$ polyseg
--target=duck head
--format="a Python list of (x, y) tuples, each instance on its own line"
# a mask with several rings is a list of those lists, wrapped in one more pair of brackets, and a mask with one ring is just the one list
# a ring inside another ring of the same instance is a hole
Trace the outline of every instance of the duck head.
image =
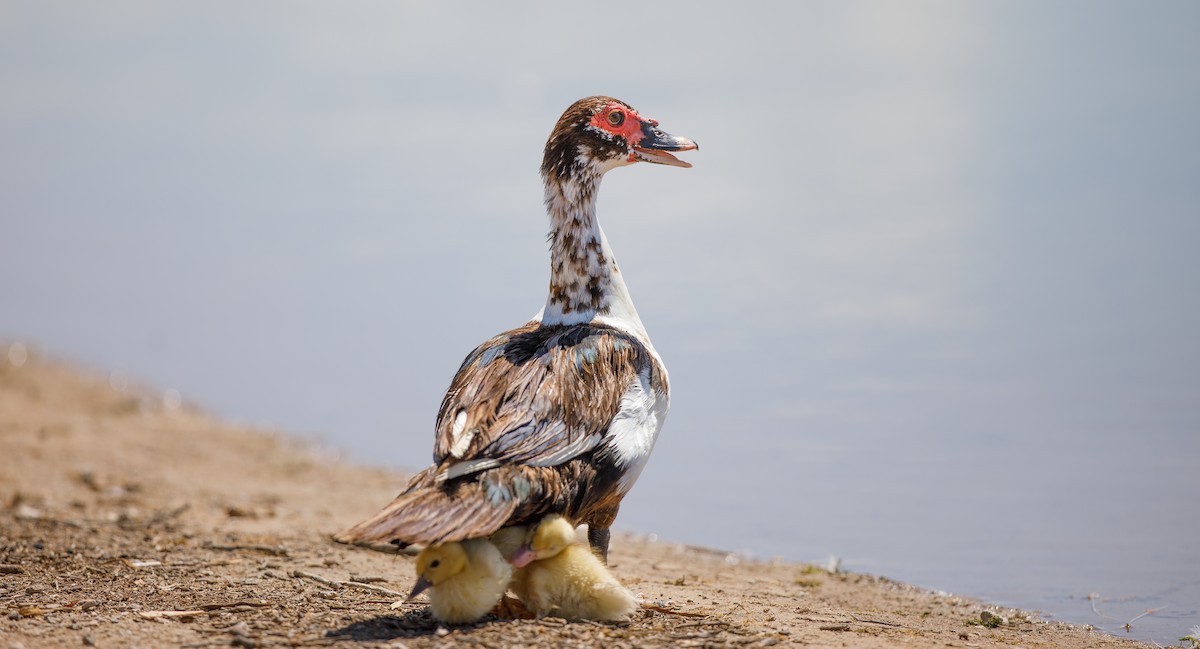
[(626, 103), (608, 96), (593, 96), (576, 101), (560, 117), (545, 147), (542, 169), (543, 175), (567, 180), (582, 172), (598, 176), (611, 169), (639, 162), (645, 162), (691, 168), (690, 163), (678, 159), (669, 152), (697, 150), (699, 145), (687, 138), (668, 134), (660, 128), (658, 121), (643, 116)]

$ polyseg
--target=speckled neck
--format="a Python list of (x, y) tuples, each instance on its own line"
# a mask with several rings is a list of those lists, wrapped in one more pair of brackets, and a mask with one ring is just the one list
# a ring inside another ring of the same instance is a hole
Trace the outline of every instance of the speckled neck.
[(569, 324), (588, 322), (599, 313), (607, 311), (611, 301), (610, 295), (613, 274), (611, 255), (605, 250), (595, 212), (595, 198), (601, 176), (577, 172), (568, 179), (547, 178), (545, 182), (545, 203), (550, 219), (549, 232), (551, 271), (549, 290), (543, 322)]
[(550, 219), (550, 251), (551, 273), (548, 298), (542, 316), (543, 324), (579, 324), (598, 321), (619, 326), (645, 338), (646, 334), (635, 309), (605, 236), (596, 218), (595, 201), (602, 175), (586, 168), (577, 168), (567, 180), (547, 174), (545, 180), (545, 203)]

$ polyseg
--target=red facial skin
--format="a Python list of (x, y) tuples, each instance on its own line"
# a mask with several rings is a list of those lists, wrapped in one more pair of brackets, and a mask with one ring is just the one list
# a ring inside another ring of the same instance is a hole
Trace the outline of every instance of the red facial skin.
[[(642, 129), (643, 124), (658, 126), (657, 120), (642, 117), (634, 110), (617, 102), (611, 102), (591, 118), (590, 125), (623, 138), (635, 148), (644, 136)], [(614, 113), (622, 114), (621, 123), (615, 127), (609, 120)], [(629, 158), (629, 162), (635, 162), (636, 158), (632, 153)]]

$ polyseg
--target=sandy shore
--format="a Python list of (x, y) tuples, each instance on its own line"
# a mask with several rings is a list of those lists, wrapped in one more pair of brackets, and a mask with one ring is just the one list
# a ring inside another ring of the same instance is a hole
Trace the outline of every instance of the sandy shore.
[(476, 625), (444, 628), (430, 618), (422, 601), (390, 608), (413, 583), (412, 559), (333, 544), (328, 535), (374, 512), (397, 492), (405, 476), (382, 470), (349, 465), (285, 436), (231, 426), (149, 389), (110, 386), (107, 380), (58, 363), (31, 358), (18, 367), (0, 355), (0, 649), (47, 647), (269, 647), (284, 646), (409, 647), (503, 646), (610, 647), (1143, 647), (1147, 645), (951, 596), (941, 596), (875, 576), (829, 573), (815, 566), (739, 560), (723, 552), (615, 535), (611, 560), (618, 577), (645, 600), (646, 609), (627, 625), (568, 623), (558, 619), (489, 619)]

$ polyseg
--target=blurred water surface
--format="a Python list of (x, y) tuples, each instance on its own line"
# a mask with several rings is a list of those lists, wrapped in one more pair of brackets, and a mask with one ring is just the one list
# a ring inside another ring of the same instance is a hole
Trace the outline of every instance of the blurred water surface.
[(543, 141), (561, 110), (581, 95), (612, 94), (702, 145), (690, 170), (639, 165), (607, 176), (599, 212), (648, 329), (672, 373), (673, 409), (653, 461), (623, 508), (618, 527), (752, 554), (818, 562), (837, 554), (846, 567), (1035, 610), (1117, 632), (1134, 616), (1133, 636), (1169, 644), (1200, 621), (1200, 339), (1200, 146), (1199, 5), (1192, 3), (827, 3), (732, 6), (728, 3), (657, 3), (632, 13), (601, 13), (596, 5), (411, 3), (89, 3), (8, 1), (0, 13), (0, 337), (33, 341), (54, 353), (169, 388), (227, 417), (316, 436), (358, 460), (415, 470), (428, 462), (437, 403), (464, 354), (485, 338), (527, 320), (543, 303), (548, 271), (538, 169)]

